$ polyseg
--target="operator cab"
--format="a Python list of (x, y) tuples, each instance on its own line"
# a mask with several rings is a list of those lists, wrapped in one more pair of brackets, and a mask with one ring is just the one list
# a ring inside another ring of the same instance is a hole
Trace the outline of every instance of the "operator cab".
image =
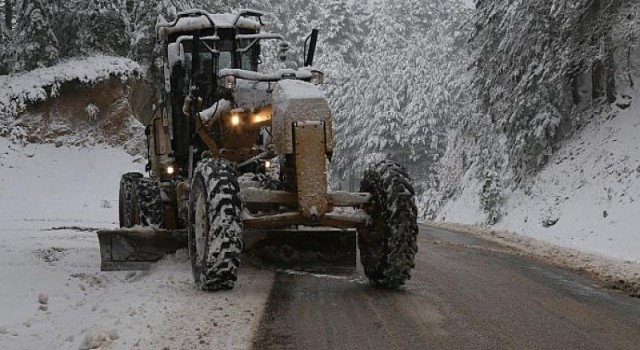
[[(221, 69), (239, 69), (257, 72), (258, 68), (260, 49), (259, 42), (252, 42), (248, 39), (237, 39), (237, 35), (251, 35), (260, 33), (261, 24), (259, 20), (230, 14), (210, 14), (194, 10), (191, 14), (186, 14), (165, 27), (160, 27), (159, 33), (165, 42), (166, 53), (164, 57), (165, 75), (165, 105), (171, 142), (171, 149), (181, 175), (187, 176), (187, 163), (196, 164), (200, 157), (198, 153), (193, 154), (193, 159), (189, 159), (191, 146), (202, 151), (206, 148), (199, 136), (194, 137), (196, 124), (188, 120), (183, 113), (184, 99), (192, 95), (203, 100), (199, 104), (199, 109), (210, 107), (230, 92), (220, 88), (218, 73)], [(198, 57), (194, 57), (194, 50), (198, 51)]]
[[(182, 99), (189, 95), (191, 80), (198, 80), (198, 95), (205, 99), (204, 105), (209, 106), (220, 98), (221, 92), (216, 90), (218, 79), (217, 72), (223, 69), (238, 69), (257, 72), (258, 68), (260, 51), (260, 44), (247, 39), (237, 39), (237, 35), (258, 34), (260, 29), (253, 28), (259, 23), (255, 23), (248, 28), (238, 27), (230, 27), (228, 15), (209, 15), (216, 19), (221, 18), (219, 27), (199, 29), (193, 26), (188, 26), (189, 22), (182, 27), (176, 26), (167, 39), (167, 66), (172, 86), (166, 87), (165, 93), (181, 95)], [(194, 46), (198, 49), (199, 57), (194, 60), (193, 54)], [(196, 73), (192, 69), (193, 62), (197, 62)]]

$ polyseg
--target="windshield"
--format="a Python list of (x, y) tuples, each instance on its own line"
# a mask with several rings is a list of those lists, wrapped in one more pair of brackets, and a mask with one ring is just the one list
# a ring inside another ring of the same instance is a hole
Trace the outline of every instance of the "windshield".
[[(200, 66), (197, 73), (198, 75), (202, 75), (210, 78), (214, 68), (213, 63), (214, 65), (213, 55), (208, 52), (200, 52)], [(191, 76), (192, 52), (185, 52), (184, 57), (183, 65), (187, 73), (187, 76)]]
[[(259, 42), (251, 39), (247, 39), (238, 41), (238, 46), (240, 58), (240, 68), (246, 70), (257, 71), (258, 69), (260, 46)], [(248, 50), (243, 52), (244, 48), (249, 48)]]
[[(222, 40), (215, 43), (211, 42), (199, 45), (199, 56), (200, 64), (196, 73), (198, 78), (198, 85), (202, 85), (201, 88), (202, 93), (212, 93), (210, 83), (216, 79), (216, 63), (217, 63), (217, 69), (240, 69), (254, 71), (258, 70), (259, 57), (260, 47), (259, 42), (252, 40), (241, 40), (237, 42), (237, 53), (234, 58), (234, 42), (231, 40)], [(185, 96), (189, 93), (188, 89), (192, 75), (192, 42), (188, 40), (182, 41), (184, 53), (182, 57), (183, 79), (182, 89)], [(217, 62), (215, 56), (206, 46), (214, 47), (219, 51)], [(242, 52), (244, 48), (249, 50)]]
[(228, 51), (221, 51), (219, 57), (219, 68), (222, 69), (233, 68), (232, 52)]
[(220, 51), (219, 58), (219, 69), (226, 69), (237, 68), (245, 70), (257, 71), (258, 65), (257, 60), (252, 57), (251, 53), (241, 54), (240, 59), (240, 67), (234, 67), (233, 60), (233, 56), (231, 51)]
[(234, 63), (233, 48), (233, 41), (229, 40), (223, 40), (218, 43), (218, 50), (220, 51), (219, 60), (219, 69), (234, 68), (246, 70), (257, 71), (258, 65), (259, 44), (255, 43), (247, 52), (240, 52), (242, 48), (246, 47), (252, 43), (247, 40), (240, 40), (238, 43), (238, 64)]
[[(215, 70), (215, 65), (214, 54), (206, 46), (213, 47), (213, 42), (210, 41), (205, 43), (201, 43), (199, 46), (199, 60), (200, 62), (197, 73), (199, 79), (206, 78), (206, 80), (210, 80), (214, 77), (213, 73)], [(186, 40), (182, 42), (184, 53), (182, 59), (182, 63), (185, 73), (185, 77), (190, 78), (192, 75), (192, 42)]]

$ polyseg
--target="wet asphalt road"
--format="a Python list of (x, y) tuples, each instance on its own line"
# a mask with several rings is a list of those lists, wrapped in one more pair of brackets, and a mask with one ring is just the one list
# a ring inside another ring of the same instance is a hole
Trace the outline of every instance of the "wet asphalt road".
[(462, 234), (421, 227), (419, 249), (413, 276), (404, 289), (397, 291), (381, 290), (369, 286), (360, 269), (349, 275), (305, 275), (283, 272), (278, 273), (258, 331), (253, 340), (253, 349), (552, 349), (640, 349), (640, 300), (601, 289), (592, 281), (578, 275), (513, 254), (497, 245)]

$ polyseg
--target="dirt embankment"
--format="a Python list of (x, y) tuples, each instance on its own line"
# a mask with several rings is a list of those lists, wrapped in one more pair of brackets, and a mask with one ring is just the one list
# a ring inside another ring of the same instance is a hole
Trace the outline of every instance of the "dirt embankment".
[(20, 126), (25, 131), (24, 140), (30, 143), (54, 143), (58, 146), (68, 145), (81, 146), (104, 144), (123, 148), (130, 154), (143, 155), (146, 151), (143, 121), (150, 120), (153, 96), (141, 78), (135, 77), (126, 78), (112, 77), (93, 84), (87, 84), (76, 81), (65, 82), (60, 87), (55, 98), (51, 98), (27, 107), (25, 112), (18, 117), (13, 125)]

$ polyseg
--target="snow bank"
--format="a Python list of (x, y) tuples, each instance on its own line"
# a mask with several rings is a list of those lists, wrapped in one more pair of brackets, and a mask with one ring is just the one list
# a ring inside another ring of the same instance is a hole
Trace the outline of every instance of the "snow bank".
[(0, 99), (0, 125), (11, 123), (14, 117), (25, 111), (27, 105), (44, 101), (49, 98), (56, 97), (58, 90), (64, 82), (77, 81), (84, 84), (93, 84), (113, 76), (120, 77), (136, 76), (142, 74), (142, 69), (137, 63), (127, 58), (104, 56), (100, 56), (70, 59), (55, 66), (12, 75), (6, 75), (0, 76)]
[[(619, 109), (615, 115), (594, 120), (563, 145), (536, 178), (515, 191), (505, 195), (505, 201), (502, 207), (503, 217), (494, 227), (529, 236), (561, 246), (598, 254), (617, 259), (640, 263), (640, 173), (640, 93), (636, 93), (631, 107), (623, 110)], [(482, 224), (487, 214), (480, 213), (478, 199), (479, 185), (471, 179), (466, 179), (466, 187), (460, 196), (445, 205), (436, 220), (469, 224)]]
[(143, 170), (144, 164), (121, 149), (103, 146), (85, 147), (57, 147), (52, 144), (29, 144), (22, 147), (0, 136), (0, 349), (29, 349), (190, 349), (201, 348), (224, 349), (241, 349), (250, 347), (252, 335), (260, 320), (273, 278), (273, 273), (242, 266), (235, 290), (218, 293), (206, 293), (195, 289), (187, 252), (180, 251), (158, 263), (149, 271), (127, 272), (101, 272), (97, 228), (117, 228), (118, 184), (122, 172)]

